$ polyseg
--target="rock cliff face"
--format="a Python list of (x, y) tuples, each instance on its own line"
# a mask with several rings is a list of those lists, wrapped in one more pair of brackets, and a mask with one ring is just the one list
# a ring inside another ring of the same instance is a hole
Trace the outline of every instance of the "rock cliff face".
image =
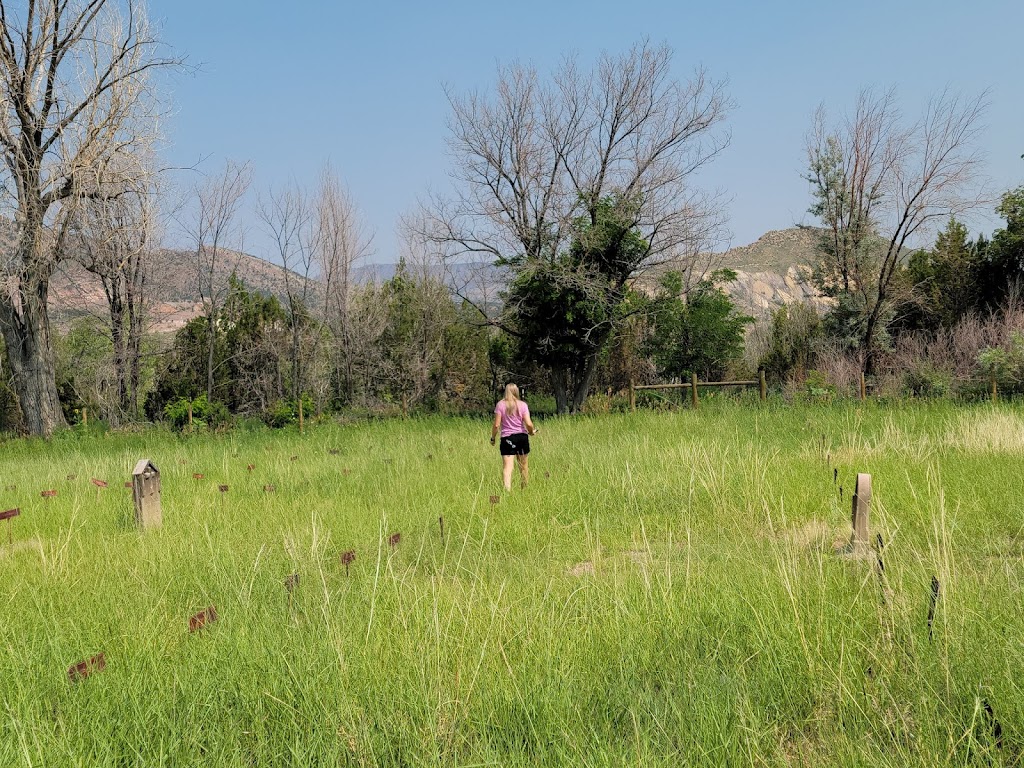
[(818, 258), (816, 250), (818, 234), (815, 230), (803, 228), (770, 231), (752, 244), (735, 248), (721, 254), (720, 265), (735, 270), (738, 279), (725, 288), (740, 310), (756, 317), (766, 314), (776, 307), (793, 302), (809, 302), (821, 309), (828, 305), (829, 300), (818, 292), (811, 280), (811, 266)]

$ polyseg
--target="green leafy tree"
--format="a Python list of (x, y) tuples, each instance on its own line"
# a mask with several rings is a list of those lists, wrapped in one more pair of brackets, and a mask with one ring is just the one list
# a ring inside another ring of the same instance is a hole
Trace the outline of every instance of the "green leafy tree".
[(753, 322), (753, 318), (739, 313), (730, 298), (720, 286), (736, 279), (736, 273), (726, 268), (713, 273), (684, 296), (682, 275), (672, 271), (662, 278), (653, 314), (653, 330), (647, 347), (661, 375), (670, 378), (681, 378), (694, 372), (704, 379), (721, 379), (730, 363), (742, 355), (745, 327)]

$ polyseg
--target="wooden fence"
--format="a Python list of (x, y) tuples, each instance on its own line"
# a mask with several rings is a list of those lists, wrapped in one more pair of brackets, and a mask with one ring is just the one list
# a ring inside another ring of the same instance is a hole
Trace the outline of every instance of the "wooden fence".
[(754, 386), (759, 386), (761, 402), (766, 401), (767, 391), (765, 374), (762, 369), (757, 380), (745, 380), (706, 382), (699, 382), (696, 375), (692, 373), (690, 382), (666, 384), (637, 385), (631, 381), (629, 391), (630, 411), (636, 411), (636, 391), (641, 390), (672, 389), (690, 389), (692, 407), (697, 409), (699, 402), (699, 388), (737, 386), (743, 387)]

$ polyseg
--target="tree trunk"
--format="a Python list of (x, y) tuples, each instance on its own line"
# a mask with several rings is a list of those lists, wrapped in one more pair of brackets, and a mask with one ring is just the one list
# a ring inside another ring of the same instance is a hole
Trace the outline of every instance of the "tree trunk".
[(576, 380), (573, 394), (572, 409), (573, 414), (579, 412), (582, 408), (588, 396), (597, 368), (599, 352), (595, 351), (586, 357), (582, 374)]
[(556, 412), (560, 415), (564, 415), (569, 413), (568, 380), (568, 371), (567, 367), (561, 366), (552, 368), (551, 377), (553, 392), (556, 403)]
[(7, 295), (0, 296), (0, 321), (26, 429), (31, 435), (49, 437), (56, 428), (66, 425), (60, 405), (55, 378), (55, 361), (50, 340), (50, 329), (47, 311), (48, 275), (33, 274), (32, 265), (37, 261), (25, 259), (30, 266), (21, 273), (17, 304)]

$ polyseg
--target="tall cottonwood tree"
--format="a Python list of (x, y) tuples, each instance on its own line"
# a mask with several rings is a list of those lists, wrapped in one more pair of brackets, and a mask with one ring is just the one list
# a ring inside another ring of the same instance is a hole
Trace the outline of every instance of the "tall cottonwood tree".
[(900, 114), (893, 90), (880, 94), (863, 90), (851, 115), (837, 124), (830, 124), (824, 108), (819, 109), (807, 144), (809, 179), (814, 202), (809, 211), (818, 217), (823, 228), (819, 282), (826, 292), (838, 298), (843, 311), (850, 315), (855, 342), (862, 355), (865, 373), (873, 372), (887, 312), (893, 308), (897, 272), (919, 237), (931, 234), (936, 225), (979, 206), (985, 200), (975, 185), (980, 158), (976, 145), (985, 105), (985, 96), (968, 99), (946, 90), (930, 100), (920, 118), (908, 124)]
[(147, 24), (143, 0), (31, 0), (26, 3), (0, 0), (0, 100), (5, 105), (0, 120), (0, 179), (8, 243), (1, 258), (3, 288), (0, 292), (0, 330), (3, 334), (27, 431), (36, 435), (47, 435), (64, 422), (55, 381), (55, 364), (47, 306), (50, 279), (64, 251), (62, 240), (68, 214), (79, 200), (104, 194), (100, 190), (119, 181), (113, 177), (131, 167), (111, 161), (112, 157), (152, 130), (148, 120), (156, 114), (150, 70), (178, 63), (160, 55), (159, 43)]
[[(710, 249), (722, 223), (714, 197), (690, 185), (694, 173), (722, 151), (729, 138), (721, 129), (729, 104), (722, 84), (698, 69), (687, 82), (673, 76), (671, 49), (640, 43), (622, 55), (602, 54), (592, 72), (582, 71), (569, 59), (547, 82), (531, 67), (517, 64), (501, 68), (492, 94), (450, 95), (450, 140), (456, 186), (454, 197), (434, 200), (423, 219), (422, 234), (450, 260), (486, 258), (511, 269), (513, 277), (539, 275), (533, 287), (565, 288), (575, 295), (555, 300), (602, 302), (601, 321), (576, 331), (579, 342), (560, 346), (564, 354), (548, 357), (559, 411), (578, 410), (587, 395), (600, 353), (613, 332), (616, 309), (629, 282), (646, 269), (662, 261), (676, 260), (684, 270)], [(525, 335), (518, 322), (522, 309), (531, 309), (533, 318), (545, 316), (549, 308), (532, 305), (522, 292), (495, 323), (523, 339)], [(618, 249), (614, 237), (590, 248), (589, 236), (608, 233), (608, 222), (633, 245), (643, 243), (642, 248)], [(576, 257), (565, 258), (575, 242)], [(526, 292), (536, 297), (544, 290)]]

